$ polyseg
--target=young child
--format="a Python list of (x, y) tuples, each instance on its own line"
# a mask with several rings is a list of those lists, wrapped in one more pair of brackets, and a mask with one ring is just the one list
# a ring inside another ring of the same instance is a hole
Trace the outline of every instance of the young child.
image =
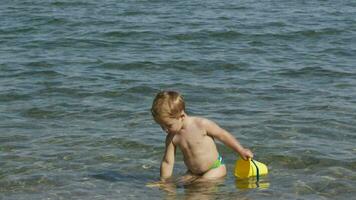
[(190, 116), (185, 112), (185, 103), (182, 96), (178, 93), (174, 91), (162, 91), (157, 94), (153, 102), (151, 110), (154, 119), (167, 134), (165, 142), (165, 152), (161, 163), (160, 172), (161, 181), (165, 181), (172, 176), (176, 150), (177, 146), (183, 154), (184, 162), (188, 169), (187, 173), (185, 177), (197, 177), (200, 179), (217, 179), (226, 176), (226, 168), (224, 164), (222, 156), (218, 152), (214, 139), (217, 139), (238, 153), (244, 159), (252, 158), (253, 154), (250, 150), (245, 148), (228, 132), (220, 127), (212, 121), (205, 118)]

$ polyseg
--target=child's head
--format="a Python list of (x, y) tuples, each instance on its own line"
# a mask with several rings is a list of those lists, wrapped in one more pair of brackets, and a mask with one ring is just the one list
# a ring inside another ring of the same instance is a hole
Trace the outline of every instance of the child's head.
[(161, 123), (171, 119), (178, 119), (183, 114), (181, 113), (185, 113), (185, 103), (182, 96), (177, 92), (173, 91), (162, 91), (157, 94), (153, 102), (151, 110), (152, 115), (155, 121), (161, 124)]

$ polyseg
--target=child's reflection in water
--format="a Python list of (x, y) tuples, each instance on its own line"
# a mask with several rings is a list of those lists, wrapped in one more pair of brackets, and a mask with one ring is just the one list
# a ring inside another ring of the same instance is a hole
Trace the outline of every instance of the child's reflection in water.
[[(153, 187), (158, 187), (165, 192), (165, 199), (169, 200), (174, 199), (180, 198), (179, 199), (191, 200), (200, 199), (198, 200), (205, 199), (203, 200), (215, 199), (220, 184), (224, 183), (224, 178), (219, 179), (207, 180), (200, 180), (199, 177), (181, 177), (177, 179), (164, 182), (158, 182), (147, 185)], [(184, 188), (184, 193), (180, 194), (176, 191), (180, 189), (180, 188)]]

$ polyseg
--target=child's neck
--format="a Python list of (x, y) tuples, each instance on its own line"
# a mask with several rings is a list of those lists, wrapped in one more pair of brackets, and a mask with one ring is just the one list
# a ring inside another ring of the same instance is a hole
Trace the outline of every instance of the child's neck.
[(183, 122), (182, 120), (183, 125), (181, 129), (181, 130), (185, 130), (187, 126), (190, 122), (191, 121), (191, 117), (186, 114), (184, 114)]

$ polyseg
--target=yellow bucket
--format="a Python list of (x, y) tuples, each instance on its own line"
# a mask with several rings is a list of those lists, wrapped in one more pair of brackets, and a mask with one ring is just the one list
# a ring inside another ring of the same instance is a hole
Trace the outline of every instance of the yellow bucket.
[(250, 160), (252, 159), (246, 160), (244, 160), (240, 158), (236, 161), (235, 165), (234, 174), (237, 178), (247, 178), (257, 176), (257, 178), (260, 176), (269, 174), (268, 173), (268, 169), (266, 165), (262, 163), (255, 160)]

